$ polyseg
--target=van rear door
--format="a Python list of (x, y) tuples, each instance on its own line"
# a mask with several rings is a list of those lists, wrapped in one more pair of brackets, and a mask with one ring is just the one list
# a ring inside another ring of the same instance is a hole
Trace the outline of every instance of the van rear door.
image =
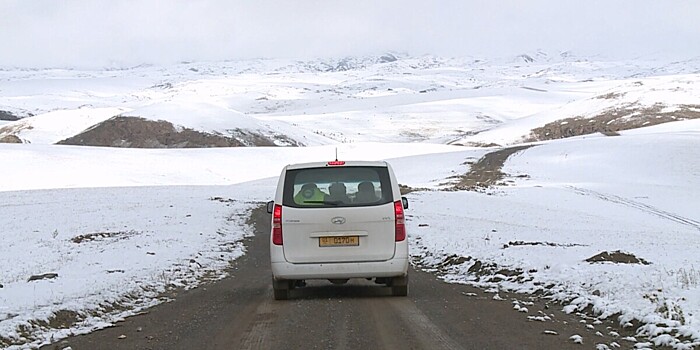
[(395, 224), (392, 188), (387, 168), (374, 166), (335, 166), (327, 167), (288, 170), (285, 177), (282, 218), (283, 246), (285, 259), (292, 263), (318, 263), (380, 261), (391, 259), (394, 255), (395, 247)]

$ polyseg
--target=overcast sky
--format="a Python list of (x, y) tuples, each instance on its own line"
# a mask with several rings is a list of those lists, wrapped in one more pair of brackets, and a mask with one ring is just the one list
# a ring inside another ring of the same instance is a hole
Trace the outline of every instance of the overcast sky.
[(144, 63), (168, 63), (186, 60), (215, 60), (260, 57), (286, 57), (301, 58), (384, 53), (389, 51), (450, 56), (504, 56), (543, 49), (550, 52), (571, 51), (580, 55), (601, 54), (616, 57), (635, 57), (639, 55), (666, 53), (687, 57), (700, 55), (700, 0), (344, 0), (249, 0), (0, 0), (0, 66), (40, 67), (57, 66), (126, 66)]

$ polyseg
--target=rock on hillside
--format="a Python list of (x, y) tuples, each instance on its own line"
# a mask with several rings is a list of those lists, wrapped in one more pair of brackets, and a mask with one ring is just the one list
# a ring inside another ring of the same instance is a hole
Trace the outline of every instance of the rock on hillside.
[(0, 110), (0, 120), (5, 121), (14, 121), (19, 120), (19, 117), (16, 116), (8, 111)]

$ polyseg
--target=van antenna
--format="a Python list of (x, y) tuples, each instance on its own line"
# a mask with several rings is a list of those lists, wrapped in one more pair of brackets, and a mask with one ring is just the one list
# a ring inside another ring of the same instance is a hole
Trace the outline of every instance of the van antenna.
[(336, 146), (335, 151), (335, 161), (338, 161), (338, 149)]

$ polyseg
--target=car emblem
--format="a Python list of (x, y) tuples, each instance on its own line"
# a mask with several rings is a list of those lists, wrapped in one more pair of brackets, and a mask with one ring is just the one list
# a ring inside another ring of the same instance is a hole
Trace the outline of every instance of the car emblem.
[(346, 221), (347, 220), (343, 217), (335, 217), (331, 219), (331, 222), (334, 224), (344, 224)]

